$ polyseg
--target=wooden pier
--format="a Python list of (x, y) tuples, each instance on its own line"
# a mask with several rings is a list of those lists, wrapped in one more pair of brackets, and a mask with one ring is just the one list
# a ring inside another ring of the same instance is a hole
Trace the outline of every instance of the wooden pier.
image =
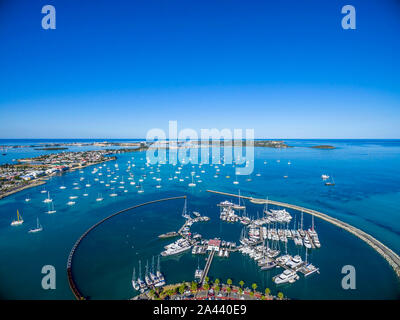
[[(394, 252), (389, 248), (378, 240), (373, 237), (365, 232), (349, 224), (325, 214), (314, 210), (290, 204), (271, 200), (248, 197), (241, 195), (241, 198), (249, 200), (253, 203), (260, 204), (269, 204), (304, 212), (326, 221), (353, 234), (354, 235), (365, 242), (381, 255), (389, 264), (394, 270), (398, 278), (400, 278), (400, 257)], [(211, 190), (207, 190), (207, 192), (228, 196), (235, 197), (239, 197), (239, 195), (222, 192)]]
[(207, 259), (207, 261), (200, 280), (200, 284), (203, 284), (205, 279), (206, 278), (214, 256), (215, 254), (215, 250), (211, 250), (211, 251)]

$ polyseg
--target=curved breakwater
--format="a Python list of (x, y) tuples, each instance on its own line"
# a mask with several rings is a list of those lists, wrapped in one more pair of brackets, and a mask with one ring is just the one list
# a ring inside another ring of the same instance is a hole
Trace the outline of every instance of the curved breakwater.
[(117, 215), (134, 209), (140, 207), (155, 203), (173, 200), (182, 199), (186, 199), (186, 196), (177, 196), (179, 197), (174, 197), (155, 200), (147, 202), (127, 208), (117, 212), (105, 218), (98, 222), (81, 235), (79, 239), (75, 243), (70, 252), (67, 263), (67, 275), (70, 288), (74, 295), (76, 299), (81, 300), (86, 300), (85, 296), (81, 293), (77, 285), (74, 280), (72, 269), (73, 258), (77, 248), (84, 238), (93, 230), (106, 221)]
[[(241, 198), (249, 200), (254, 203), (259, 204), (270, 204), (295, 210), (305, 212), (328, 222), (351, 233), (368, 244), (382, 256), (389, 264), (394, 270), (398, 278), (400, 278), (400, 257), (388, 247), (370, 235), (363, 231), (349, 224), (325, 214), (314, 210), (290, 204), (271, 200), (242, 196), (241, 194)], [(223, 195), (235, 197), (239, 197), (238, 195), (217, 191), (211, 190), (207, 190), (207, 192)]]

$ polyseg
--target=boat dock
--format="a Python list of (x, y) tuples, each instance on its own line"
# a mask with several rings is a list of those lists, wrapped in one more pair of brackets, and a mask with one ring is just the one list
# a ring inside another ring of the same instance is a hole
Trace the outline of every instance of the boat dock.
[(200, 283), (201, 284), (203, 284), (205, 279), (206, 278), (212, 262), (214, 256), (216, 251), (215, 250), (211, 250), (209, 256), (208, 256), (206, 264), (201, 276)]
[[(329, 215), (310, 209), (286, 203), (275, 201), (268, 199), (263, 199), (248, 197), (241, 195), (240, 197), (244, 199), (250, 200), (250, 202), (257, 204), (269, 204), (287, 208), (295, 210), (300, 212), (302, 211), (309, 214), (328, 222), (334, 225), (351, 233), (360, 239), (365, 242), (370, 246), (384, 258), (394, 270), (397, 276), (400, 278), (400, 257), (394, 252), (389, 248), (378, 240), (373, 237), (365, 232), (353, 226), (338, 219), (329, 216)], [(207, 190), (207, 192), (228, 196), (234, 197), (238, 197), (238, 195), (217, 191), (211, 190)]]

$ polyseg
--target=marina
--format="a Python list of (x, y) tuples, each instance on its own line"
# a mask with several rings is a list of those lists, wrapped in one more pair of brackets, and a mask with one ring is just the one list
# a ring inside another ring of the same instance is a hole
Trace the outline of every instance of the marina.
[[(289, 203), (248, 195), (246, 184), (257, 184), (255, 176), (252, 182), (230, 173), (234, 166), (212, 165), (169, 167), (146, 164), (145, 160), (127, 153), (114, 161), (57, 176), (48, 181), (45, 188), (32, 189), (20, 196), (24, 205), (13, 210), (21, 209), (25, 221), (21, 226), (9, 229), (37, 235), (29, 237), (34, 241), (45, 237), (54, 228), (54, 224), (46, 218), (51, 216), (54, 221), (75, 216), (86, 206), (94, 206), (91, 220), (95, 223), (96, 212), (100, 210), (102, 217), (110, 215), (105, 211), (114, 203), (122, 203), (118, 208), (129, 207), (130, 198), (152, 203), (159, 193), (170, 196), (181, 195), (181, 204), (164, 210), (165, 204), (147, 214), (153, 218), (142, 225), (140, 221), (125, 224), (134, 229), (121, 232), (128, 238), (122, 242), (132, 247), (133, 263), (119, 262), (121, 266), (130, 266), (124, 283), (129, 283), (128, 298), (141, 293), (140, 284), (145, 293), (160, 287), (156, 267), (152, 268), (152, 256), (157, 266), (158, 257), (165, 285), (183, 281), (195, 281), (202, 284), (208, 278), (233, 277), (237, 284), (240, 278), (255, 282), (263, 288), (268, 287), (278, 291), (280, 287), (290, 296), (295, 297), (307, 281), (317, 285), (326, 281), (328, 266), (320, 257), (327, 256), (332, 249), (332, 235), (326, 233), (326, 221), (311, 213), (304, 207), (293, 208)], [(77, 281), (69, 286), (81, 292), (75, 296), (87, 299), (91, 290), (81, 278), (83, 257), (87, 244), (80, 248), (71, 273), (78, 273)], [(232, 181), (237, 179), (241, 188), (224, 193), (206, 192), (209, 184), (223, 184), (228, 191)], [(114, 225), (108, 219), (82, 239), (84, 243), (90, 243), (101, 229)], [(37, 213), (33, 217), (31, 211), (42, 202), (40, 221), (37, 225)], [(285, 270), (295, 272), (284, 279), (278, 280)], [(139, 243), (131, 242), (144, 232), (148, 232)], [(192, 179), (196, 184), (195, 188), (187, 186)], [(140, 251), (150, 244), (155, 248)], [(291, 168), (296, 168), (296, 162), (292, 160)], [(163, 190), (155, 187), (162, 182)], [(95, 255), (101, 261), (108, 258)], [(111, 256), (118, 261), (115, 253), (111, 252)], [(220, 173), (218, 179), (214, 178), (214, 173)], [(139, 277), (139, 259), (142, 264)], [(37, 229), (42, 232), (28, 232)], [(110, 245), (116, 241), (110, 238)], [(316, 180), (320, 180), (320, 175), (316, 175)], [(145, 189), (144, 195), (138, 192)], [(206, 182), (203, 186), (198, 180)], [(179, 181), (179, 175), (184, 181)]]

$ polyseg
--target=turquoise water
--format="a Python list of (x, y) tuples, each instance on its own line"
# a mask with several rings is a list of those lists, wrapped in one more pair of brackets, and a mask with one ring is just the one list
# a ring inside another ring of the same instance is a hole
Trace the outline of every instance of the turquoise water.
[[(286, 149), (255, 148), (255, 169), (249, 182), (246, 177), (238, 177), (239, 185), (233, 185), (234, 169), (230, 165), (220, 166), (220, 178), (214, 178), (215, 168), (204, 165), (205, 174), (190, 165), (183, 166), (181, 175), (186, 181), (168, 180), (177, 168), (170, 165), (162, 165), (158, 174), (153, 167), (154, 175), (161, 178), (162, 189), (157, 189), (149, 168), (143, 171), (145, 153), (119, 154), (117, 160), (105, 164), (119, 176), (118, 183), (124, 176), (126, 194), (114, 183), (118, 197), (110, 197), (110, 190), (94, 178), (91, 167), (52, 178), (46, 185), (29, 189), (0, 200), (0, 297), (11, 299), (73, 299), (66, 278), (66, 264), (69, 252), (77, 238), (94, 223), (117, 211), (146, 201), (173, 196), (188, 195), (188, 209), (210, 216), (210, 222), (194, 224), (192, 231), (201, 233), (205, 238), (218, 237), (238, 242), (241, 225), (225, 223), (219, 220), (219, 210), (216, 204), (227, 198), (205, 192), (208, 188), (237, 194), (239, 187), (243, 195), (265, 197), (318, 210), (347, 222), (368, 232), (398, 253), (400, 252), (400, 184), (400, 141), (352, 141), (348, 140), (326, 141), (289, 140), (288, 144), (297, 147)], [(229, 259), (215, 258), (209, 273), (210, 278), (233, 279), (234, 283), (244, 280), (247, 285), (256, 282), (261, 291), (268, 286), (274, 294), (279, 291), (294, 299), (398, 299), (400, 295), (400, 284), (393, 271), (386, 261), (366, 244), (350, 234), (316, 218), (315, 222), (323, 247), (312, 252), (308, 259), (320, 268), (320, 272), (288, 286), (276, 287), (271, 278), (280, 270), (260, 271), (253, 260), (238, 253), (232, 254)], [(89, 234), (76, 252), (73, 271), (79, 287), (84, 294), (94, 299), (127, 299), (135, 294), (130, 283), (132, 268), (142, 261), (142, 271), (147, 260), (151, 263), (152, 256), (160, 253), (171, 240), (158, 240), (157, 234), (178, 229), (184, 220), (181, 216), (184, 200), (174, 200), (136, 209), (109, 220)], [(198, 263), (204, 265), (204, 256), (193, 256), (190, 251), (182, 255), (160, 259), (168, 283), (192, 279)], [(55, 266), (57, 273), (56, 290), (42, 290), (41, 285), (41, 267), (47, 264)], [(341, 267), (352, 264), (356, 269), (356, 290), (342, 290), (341, 285)], [(145, 172), (147, 177), (143, 185), (145, 192), (139, 195), (135, 186), (129, 185), (127, 166), (133, 156), (136, 166), (131, 169), (136, 181)], [(44, 188), (51, 193), (57, 212), (51, 215), (45, 213), (47, 205), (42, 202), (46, 195), (39, 192)], [(45, 153), (33, 150), (9, 149), (7, 157), (11, 159)], [(18, 208), (26, 222), (20, 227), (9, 226)], [(328, 174), (334, 177), (336, 186), (327, 188), (320, 179), (321, 174)], [(194, 188), (187, 188), (193, 169), (202, 181)], [(317, 144), (331, 144), (339, 147), (334, 150), (320, 150), (307, 148)], [(36, 234), (27, 234), (36, 223), (37, 216), (45, 230)], [(250, 216), (262, 211), (262, 206), (246, 203)], [(292, 254), (305, 254), (289, 241), (288, 251)], [(75, 206), (66, 205), (72, 195), (78, 196)], [(89, 197), (82, 197), (88, 179), (92, 186), (86, 189)], [(306, 213), (304, 225), (308, 227), (312, 221)], [(104, 201), (96, 203), (97, 193), (102, 193)], [(103, 168), (103, 175), (98, 179), (107, 181), (106, 172)], [(73, 183), (78, 183), (81, 189), (75, 191)], [(29, 195), (32, 200), (28, 204), (23, 200)], [(301, 214), (291, 211), (299, 220)], [(60, 185), (65, 185), (68, 189), (60, 190)], [(119, 170), (114, 169), (117, 162)]]

